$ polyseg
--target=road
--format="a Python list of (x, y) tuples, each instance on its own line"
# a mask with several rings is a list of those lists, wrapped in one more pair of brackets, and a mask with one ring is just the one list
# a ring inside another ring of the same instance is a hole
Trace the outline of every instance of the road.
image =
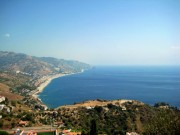
[(24, 130), (24, 132), (31, 131), (40, 132), (44, 132), (55, 131), (56, 129), (56, 127), (51, 127), (51, 125), (43, 125), (45, 126), (33, 127), (19, 127), (11, 129), (5, 130), (3, 131), (9, 132), (7, 133), (13, 134), (15, 130), (16, 131), (17, 129)]

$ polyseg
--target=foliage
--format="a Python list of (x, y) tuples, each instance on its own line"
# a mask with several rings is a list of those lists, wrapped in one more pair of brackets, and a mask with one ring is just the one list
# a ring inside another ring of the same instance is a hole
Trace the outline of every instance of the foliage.
[(40, 132), (38, 133), (36, 134), (38, 135), (54, 135), (54, 132)]
[(96, 110), (98, 114), (102, 112), (103, 110), (104, 109), (100, 106), (95, 106), (94, 110)]
[(97, 135), (98, 134), (97, 131), (96, 121), (93, 119), (91, 122), (90, 135)]
[(145, 128), (144, 134), (151, 135), (155, 135), (153, 134), (160, 135), (173, 135), (180, 134), (180, 118), (179, 114), (178, 114), (175, 112), (171, 110), (163, 109), (161, 109), (156, 115), (151, 118), (145, 127)]
[[(128, 102), (128, 103), (124, 104), (125, 107), (126, 105), (126, 110), (121, 110), (123, 109), (119, 105), (109, 104), (106, 106), (95, 106), (95, 107), (91, 109), (87, 109), (83, 107), (80, 107), (75, 109), (71, 109), (67, 108), (59, 109), (58, 114), (59, 115), (60, 115), (62, 120), (68, 128), (80, 129), (81, 130), (83, 134), (89, 134), (92, 128), (92, 120), (95, 120), (98, 125), (97, 132), (99, 134), (126, 134), (126, 132), (136, 132), (140, 134), (147, 134), (151, 133), (148, 131), (152, 128), (155, 128), (153, 122), (160, 121), (158, 122), (162, 124), (157, 124), (158, 128), (165, 128), (167, 124), (172, 126), (168, 126), (175, 132), (173, 133), (179, 133), (178, 128), (179, 127), (180, 111), (177, 109), (171, 109), (173, 108), (168, 109), (158, 108), (147, 105), (139, 105)], [(162, 121), (160, 116), (159, 115), (160, 111), (165, 111), (164, 114), (168, 119), (164, 121)], [(167, 130), (164, 130), (163, 134), (167, 134)], [(168, 132), (170, 132), (169, 129), (168, 127)], [(167, 121), (171, 119), (171, 121)]]
[(3, 126), (3, 121), (1, 119), (0, 124), (0, 128), (4, 127)]
[(169, 106), (169, 104), (164, 102), (157, 102), (159, 103), (155, 103), (154, 106), (155, 107), (165, 106)]
[(25, 115), (26, 116), (21, 119), (25, 121), (30, 121), (34, 122), (34, 118), (32, 113), (28, 113)]
[(9, 135), (9, 133), (5, 131), (0, 131), (0, 135)]
[(117, 106), (116, 106), (111, 103), (106, 106), (110, 109), (115, 108), (117, 108)]
[(14, 101), (11, 101), (11, 105), (16, 107), (16, 103), (18, 102)]

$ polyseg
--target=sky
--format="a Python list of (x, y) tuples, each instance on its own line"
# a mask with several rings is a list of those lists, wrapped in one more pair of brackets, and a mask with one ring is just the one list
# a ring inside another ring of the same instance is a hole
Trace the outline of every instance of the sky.
[(0, 51), (11, 51), (36, 56), (43, 56), (60, 58), (72, 60), (77, 60), (88, 63), (92, 65), (180, 65), (180, 0), (0, 0)]

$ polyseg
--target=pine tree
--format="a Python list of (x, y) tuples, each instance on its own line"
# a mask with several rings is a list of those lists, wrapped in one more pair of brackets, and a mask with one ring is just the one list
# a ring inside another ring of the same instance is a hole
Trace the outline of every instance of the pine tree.
[(97, 130), (96, 121), (94, 120), (92, 120), (91, 123), (90, 135), (98, 135)]

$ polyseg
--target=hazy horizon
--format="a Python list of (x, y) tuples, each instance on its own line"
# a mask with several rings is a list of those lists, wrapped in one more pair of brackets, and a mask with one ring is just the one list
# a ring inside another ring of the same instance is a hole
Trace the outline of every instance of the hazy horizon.
[(129, 0), (125, 1), (121, 0), (116, 0), (112, 1), (108, 0), (86, 0), (88, 1), (78, 0), (74, 1), (70, 0), (53, 1), (47, 0), (29, 0), (25, 1), (21, 0), (15, 1), (0, 0), (0, 51), (10, 51), (18, 53), (23, 53), (34, 56), (43, 57), (52, 57), (70, 60), (76, 60), (91, 64), (92, 65), (180, 65), (180, 1), (176, 0), (154, 0), (150, 1), (136, 0)]

